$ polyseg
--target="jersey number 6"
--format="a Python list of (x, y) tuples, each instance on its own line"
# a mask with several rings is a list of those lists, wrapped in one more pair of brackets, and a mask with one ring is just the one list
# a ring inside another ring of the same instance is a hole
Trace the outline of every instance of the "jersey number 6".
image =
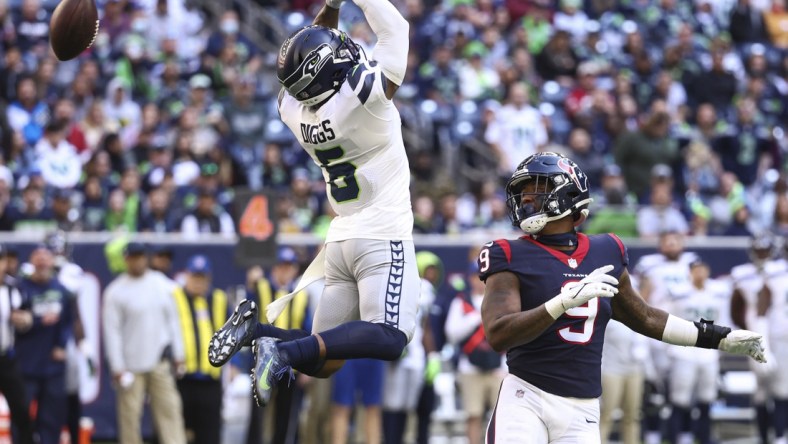
[(332, 161), (341, 159), (345, 152), (340, 146), (321, 150), (317, 148), (314, 153), (329, 176), (329, 182), (331, 195), (337, 203), (341, 203), (351, 201), (358, 198), (360, 191), (357, 180), (355, 176), (356, 166), (349, 162), (343, 162), (332, 164), (328, 164)]

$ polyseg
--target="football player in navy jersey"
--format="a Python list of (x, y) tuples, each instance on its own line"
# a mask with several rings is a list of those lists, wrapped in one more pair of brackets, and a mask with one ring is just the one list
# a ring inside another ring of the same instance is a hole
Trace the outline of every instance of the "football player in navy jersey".
[(586, 219), (590, 202), (587, 177), (573, 161), (559, 154), (547, 152), (530, 156), (520, 164), (506, 185), (507, 202), (513, 224), (527, 233), (517, 240), (498, 240), (485, 244), (479, 255), (480, 278), (487, 283), (481, 313), (489, 344), (498, 351), (506, 351), (509, 373), (503, 381), (486, 436), (487, 443), (599, 443), (599, 397), (601, 393), (601, 357), (605, 328), (610, 319), (618, 320), (636, 332), (671, 344), (716, 349), (749, 356), (760, 362), (764, 362), (764, 349), (761, 335), (747, 330), (732, 330), (703, 319), (693, 323), (648, 305), (632, 287), (627, 269), (628, 260), (626, 247), (614, 234), (587, 236), (576, 232), (576, 227)]

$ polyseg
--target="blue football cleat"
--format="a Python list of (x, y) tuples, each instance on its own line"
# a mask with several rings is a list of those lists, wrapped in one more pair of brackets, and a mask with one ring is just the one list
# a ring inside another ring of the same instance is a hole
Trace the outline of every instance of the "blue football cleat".
[(254, 341), (253, 349), (254, 363), (251, 376), (252, 377), (253, 393), (255, 401), (258, 406), (264, 406), (269, 402), (273, 388), (287, 373), (289, 378), (288, 383), (295, 378), (292, 369), (282, 358), (276, 346), (278, 340), (268, 337), (264, 337)]
[(249, 345), (253, 333), (257, 324), (258, 314), (256, 305), (253, 301), (244, 299), (239, 303), (234, 312), (223, 326), (219, 330), (215, 332), (210, 342), (208, 350), (208, 355), (210, 364), (216, 367), (222, 366), (237, 352), (244, 346)]

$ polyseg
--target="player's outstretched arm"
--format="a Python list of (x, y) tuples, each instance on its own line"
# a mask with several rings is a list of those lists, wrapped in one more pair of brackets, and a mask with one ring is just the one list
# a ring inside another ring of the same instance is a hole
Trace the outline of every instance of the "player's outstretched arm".
[(342, 0), (326, 0), (326, 3), (318, 13), (313, 21), (313, 25), (318, 25), (338, 29), (339, 17), (339, 11)]
[(392, 98), (404, 79), (407, 67), (409, 44), (409, 24), (388, 0), (353, 0), (361, 8), (371, 28), (378, 40), (371, 56), (380, 66), (387, 79), (386, 95), (388, 99)]
[(691, 322), (669, 314), (662, 310), (648, 305), (632, 287), (628, 272), (625, 270), (619, 280), (619, 295), (612, 300), (613, 319), (620, 321), (634, 331), (655, 339), (671, 344), (723, 350), (735, 354), (747, 355), (759, 362), (765, 362), (764, 353), (764, 348), (761, 335), (747, 330), (738, 330), (732, 331), (727, 327), (716, 325), (709, 321)]
[(519, 278), (512, 272), (500, 272), (489, 276), (486, 280), (485, 293), (481, 310), (483, 325), (488, 342), (497, 352), (503, 352), (516, 346), (530, 342), (544, 332), (555, 321), (543, 306), (539, 306), (533, 309), (522, 311), (520, 299), (520, 291)]

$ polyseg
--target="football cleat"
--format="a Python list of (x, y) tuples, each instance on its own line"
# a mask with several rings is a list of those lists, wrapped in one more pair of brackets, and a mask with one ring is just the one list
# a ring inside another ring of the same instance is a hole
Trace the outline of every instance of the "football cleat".
[(223, 326), (219, 330), (215, 332), (210, 342), (208, 350), (209, 363), (215, 367), (219, 367), (223, 365), (237, 352), (244, 346), (249, 345), (257, 323), (258, 315), (256, 304), (250, 300), (244, 299), (239, 303), (234, 312)]
[(273, 388), (287, 373), (288, 377), (288, 384), (295, 378), (292, 368), (283, 360), (276, 346), (278, 340), (270, 337), (263, 337), (254, 341), (253, 350), (254, 363), (251, 374), (254, 400), (258, 406), (263, 407), (269, 402)]

